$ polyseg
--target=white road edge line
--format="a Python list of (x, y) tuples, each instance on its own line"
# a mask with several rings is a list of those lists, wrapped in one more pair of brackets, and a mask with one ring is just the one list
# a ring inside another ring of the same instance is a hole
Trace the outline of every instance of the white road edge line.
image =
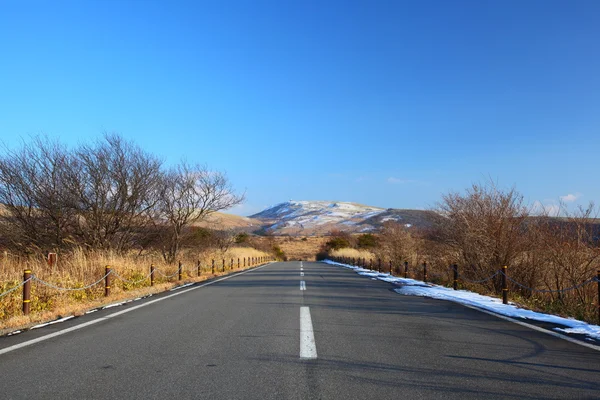
[(309, 307), (303, 305), (300, 309), (300, 359), (316, 359), (317, 357), (316, 343), (315, 341), (313, 327)]
[(94, 320), (43, 336), (8, 347), (0, 349), (0, 355), (4, 354), (59, 336), (72, 332), (103, 321), (119, 316), (138, 309), (191, 291), (228, 279), (263, 268), (271, 264), (270, 262), (268, 264), (249, 270), (225, 277), (184, 290), (135, 306)]
[(501, 319), (529, 328), (533, 330), (553, 336), (581, 346), (583, 346), (600, 352), (600, 346), (584, 342), (553, 331), (530, 324), (499, 314), (477, 307), (461, 303), (457, 303), (466, 307)]
[(300, 289), (301, 291), (305, 291), (306, 290), (306, 286), (305, 281), (300, 281)]

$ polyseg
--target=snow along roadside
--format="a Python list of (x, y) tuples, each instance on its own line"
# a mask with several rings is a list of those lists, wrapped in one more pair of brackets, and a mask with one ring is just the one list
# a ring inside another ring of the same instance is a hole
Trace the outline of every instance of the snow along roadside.
[(600, 340), (600, 326), (590, 324), (571, 318), (566, 318), (519, 308), (513, 304), (504, 305), (500, 299), (482, 295), (464, 290), (457, 290), (412, 279), (408, 279), (392, 276), (388, 274), (336, 262), (329, 260), (323, 260), (328, 264), (341, 266), (353, 270), (360, 275), (388, 282), (401, 284), (401, 287), (394, 289), (398, 294), (427, 297), (456, 302), (465, 305), (482, 309), (508, 317), (520, 318), (566, 326), (568, 328), (554, 328), (555, 331), (571, 334), (585, 335), (596, 340)]

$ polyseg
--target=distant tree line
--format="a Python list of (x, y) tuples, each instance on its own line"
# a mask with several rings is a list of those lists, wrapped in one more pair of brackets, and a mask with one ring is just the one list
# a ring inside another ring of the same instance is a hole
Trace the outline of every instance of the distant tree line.
[(45, 250), (65, 250), (75, 247), (93, 250), (110, 250), (122, 252), (152, 248), (160, 250), (166, 262), (174, 262), (179, 252), (185, 235), (191, 225), (213, 212), (229, 208), (242, 202), (245, 196), (236, 194), (225, 174), (200, 165), (190, 165), (186, 161), (167, 169), (160, 159), (117, 134), (105, 134), (102, 139), (70, 149), (60, 142), (44, 137), (36, 137), (15, 150), (5, 149), (0, 158), (0, 227), (0, 237), (4, 246), (23, 253)]

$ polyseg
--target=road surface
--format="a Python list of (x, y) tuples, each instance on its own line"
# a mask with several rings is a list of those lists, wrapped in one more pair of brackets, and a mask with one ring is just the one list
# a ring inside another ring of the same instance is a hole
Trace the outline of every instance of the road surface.
[(547, 335), (450, 302), (395, 294), (390, 284), (362, 277), (344, 268), (313, 262), (274, 263), (207, 285), (200, 284), (9, 337), (0, 338), (0, 398), (7, 399), (304, 399), (431, 399), (500, 398), (505, 399), (600, 398), (600, 352)]

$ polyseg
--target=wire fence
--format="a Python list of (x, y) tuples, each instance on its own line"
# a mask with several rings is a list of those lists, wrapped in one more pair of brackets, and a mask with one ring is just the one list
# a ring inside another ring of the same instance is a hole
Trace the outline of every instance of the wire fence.
[[(555, 290), (551, 289), (541, 289), (533, 288), (518, 281), (509, 276), (507, 272), (507, 267), (497, 270), (491, 275), (482, 279), (471, 279), (459, 273), (459, 267), (455, 264), (446, 268), (447, 272), (453, 273), (453, 286), (454, 290), (458, 290), (458, 280), (474, 284), (481, 284), (492, 280), (500, 276), (502, 291), (503, 303), (508, 305), (508, 295), (509, 287), (508, 282), (523, 290), (529, 291), (530, 293), (551, 294), (560, 294), (570, 292), (584, 287), (597, 282), (598, 289), (597, 302), (598, 313), (597, 318), (600, 325), (600, 268), (596, 275), (582, 282), (569, 287)], [(359, 259), (344, 257), (333, 257), (334, 261), (341, 263), (364, 268), (372, 267), (377, 264), (377, 272), (382, 272), (381, 269), (382, 262), (378, 259), (376, 263), (363, 259)], [(423, 281), (427, 282), (430, 277), (445, 279), (449, 278), (447, 274), (431, 271), (425, 262), (420, 266), (420, 270), (414, 267), (412, 269), (412, 275), (416, 277), (422, 277)], [(391, 262), (389, 265), (389, 274), (393, 276), (394, 270), (400, 273), (400, 266), (395, 269)], [(408, 262), (404, 262), (404, 277), (408, 279)]]
[[(87, 290), (104, 282), (105, 296), (110, 295), (111, 281), (111, 277), (132, 285), (136, 285), (148, 280), (150, 280), (150, 286), (154, 286), (155, 280), (155, 276), (159, 275), (168, 280), (177, 276), (179, 280), (183, 279), (184, 266), (180, 261), (178, 269), (171, 275), (162, 270), (154, 267), (153, 263), (150, 267), (150, 272), (142, 278), (137, 280), (131, 280), (124, 277), (115, 270), (107, 266), (105, 269), (105, 274), (97, 280), (84, 286), (68, 287), (64, 287), (42, 279), (35, 275), (28, 269), (25, 270), (23, 280), (17, 285), (7, 290), (0, 294), (1, 298), (23, 288), (23, 314), (29, 314), (31, 298), (31, 285), (32, 283), (62, 292), (74, 292)], [(273, 258), (264, 256), (266, 257), (243, 257), (243, 264), (244, 268), (248, 268), (263, 264), (273, 260)], [(201, 265), (199, 260), (196, 266), (197, 276), (201, 276)], [(226, 272), (226, 267), (225, 260), (222, 261), (222, 273)], [(228, 269), (235, 270), (235, 265), (232, 259)], [(215, 260), (212, 260), (212, 273), (215, 274)], [(241, 268), (240, 260), (238, 257), (237, 267)]]
[(22, 281), (21, 283), (14, 287), (0, 294), (0, 298), (5, 296), (9, 294), (23, 286), (28, 282), (32, 280), (34, 278), (32, 277), (31, 277), (26, 280)]
[(81, 287), (68, 288), (66, 287), (60, 287), (49, 282), (40, 279), (34, 275), (31, 276), (34, 281), (51, 288), (56, 290), (63, 291), (79, 291), (86, 290), (100, 283), (106, 279), (110, 274), (111, 276), (112, 271), (107, 273), (101, 278), (95, 282), (85, 286)]

